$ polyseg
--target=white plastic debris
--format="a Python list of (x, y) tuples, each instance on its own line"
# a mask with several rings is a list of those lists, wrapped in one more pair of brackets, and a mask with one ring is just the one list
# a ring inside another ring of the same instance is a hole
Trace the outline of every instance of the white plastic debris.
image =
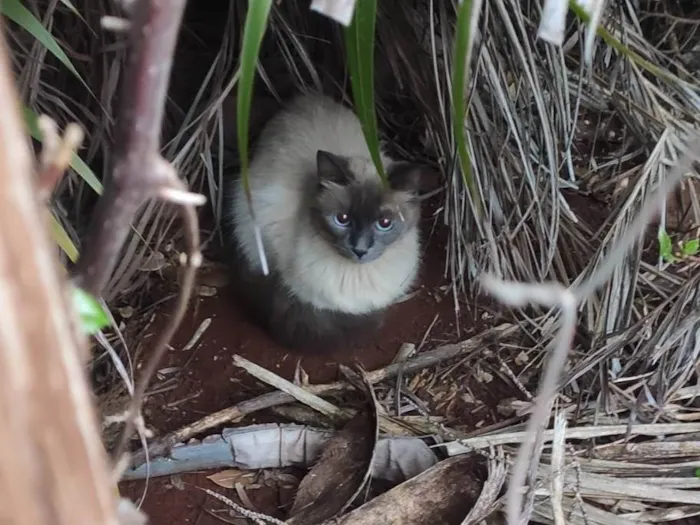
[(356, 0), (313, 0), (311, 6), (311, 10), (315, 11), (328, 17), (336, 21), (345, 26), (349, 26), (352, 20), (356, 4)]
[(538, 29), (537, 37), (554, 45), (561, 46), (564, 39), (566, 17), (568, 10), (568, 0), (545, 0), (543, 6), (542, 15)]
[[(169, 457), (162, 457), (124, 472), (122, 480), (134, 480), (196, 471), (226, 468), (235, 468), (249, 470), (291, 467), (309, 468), (318, 457), (331, 432), (294, 424), (261, 424), (241, 428), (225, 429), (221, 434), (208, 436), (202, 440), (174, 446)], [(429, 446), (421, 438), (405, 437), (382, 438), (378, 441), (372, 475), (373, 477), (393, 482), (400, 482), (413, 477), (433, 466), (438, 460)]]

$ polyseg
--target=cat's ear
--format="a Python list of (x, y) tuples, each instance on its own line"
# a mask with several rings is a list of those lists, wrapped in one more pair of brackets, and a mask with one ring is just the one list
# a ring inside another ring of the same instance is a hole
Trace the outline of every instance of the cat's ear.
[(389, 185), (393, 190), (406, 192), (415, 195), (419, 194), (423, 184), (423, 177), (427, 170), (426, 166), (409, 162), (400, 161), (393, 163), (389, 166), (387, 176)]
[(329, 182), (341, 185), (346, 185), (351, 182), (352, 176), (346, 159), (342, 157), (323, 150), (318, 150), (316, 158), (319, 182)]

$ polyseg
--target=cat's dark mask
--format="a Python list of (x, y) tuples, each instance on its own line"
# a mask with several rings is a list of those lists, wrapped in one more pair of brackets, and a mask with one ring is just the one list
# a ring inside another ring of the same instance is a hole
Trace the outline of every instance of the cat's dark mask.
[(312, 218), (321, 235), (343, 256), (359, 263), (367, 263), (378, 259), (387, 248), (398, 240), (408, 231), (416, 227), (420, 212), (418, 196), (421, 175), (424, 170), (421, 166), (405, 162), (394, 162), (386, 168), (388, 186), (384, 186), (377, 175), (360, 176), (352, 169), (360, 162), (368, 172), (375, 173), (371, 161), (351, 159), (320, 150), (317, 154), (317, 165), (318, 183), (312, 203)]

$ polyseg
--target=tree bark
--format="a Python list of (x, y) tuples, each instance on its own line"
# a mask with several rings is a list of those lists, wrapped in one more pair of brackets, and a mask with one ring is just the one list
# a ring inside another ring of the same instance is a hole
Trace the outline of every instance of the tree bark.
[(19, 111), (19, 103), (4, 36), (4, 24), (0, 21), (0, 149), (0, 522), (4, 525), (72, 525), (85, 524), (98, 525), (117, 524), (115, 495), (109, 475), (107, 458), (101, 443), (94, 409), (84, 372), (85, 340), (78, 330), (68, 297), (66, 282), (48, 234), (48, 211), (40, 204), (38, 187), (34, 179), (33, 161)]
[(465, 455), (445, 460), (417, 476), (399, 485), (340, 518), (324, 523), (323, 525), (412, 525), (460, 525), (478, 499), (482, 484), (478, 479), (477, 470), (480, 465), (480, 456), (469, 456)]

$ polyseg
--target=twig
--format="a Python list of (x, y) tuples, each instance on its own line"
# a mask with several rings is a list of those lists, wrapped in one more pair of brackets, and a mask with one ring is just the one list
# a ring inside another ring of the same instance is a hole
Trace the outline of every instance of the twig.
[(253, 376), (262, 381), (292, 396), (297, 400), (326, 416), (332, 419), (338, 417), (341, 411), (337, 407), (321, 398), (294, 384), (254, 363), (238, 355), (233, 355), (233, 362), (234, 366), (240, 367)]
[(250, 519), (259, 525), (266, 525), (266, 523), (271, 523), (274, 525), (285, 525), (285, 523), (271, 516), (252, 511), (242, 506), (237, 504), (228, 498), (212, 490), (200, 487), (195, 487), (207, 494), (222, 502), (239, 513), (243, 516)]
[(202, 322), (186, 345), (182, 348), (182, 352), (187, 352), (193, 348), (199, 341), (204, 333), (209, 327), (211, 324), (211, 318), (204, 319)]
[(73, 154), (81, 144), (84, 135), (82, 129), (76, 123), (67, 124), (63, 137), (59, 135), (55, 121), (46, 115), (41, 115), (38, 120), (38, 124), (42, 137), (42, 148), (40, 156), (39, 177), (40, 198), (47, 201), (58, 182), (62, 178), (72, 159)]
[[(134, 454), (130, 465), (138, 466), (144, 463), (147, 457), (156, 457), (164, 455), (175, 445), (223, 424), (240, 419), (246, 415), (272, 407), (294, 402), (296, 398), (284, 392), (272, 392), (238, 404), (209, 415), (194, 423), (169, 434), (150, 445), (148, 449)], [(406, 362), (392, 364), (384, 368), (367, 373), (369, 382), (373, 384), (395, 377), (402, 368), (405, 375), (437, 364), (443, 361), (471, 353), (481, 352), (489, 341), (511, 336), (518, 331), (518, 327), (511, 324), (502, 324), (463, 342), (445, 345), (429, 352), (425, 352)], [(328, 384), (306, 386), (305, 390), (318, 396), (338, 394), (353, 389), (345, 380)]]
[(191, 294), (196, 269), (201, 262), (198, 222), (194, 206), (204, 202), (203, 196), (190, 195), (173, 168), (160, 156), (160, 134), (174, 51), (186, 0), (141, 0), (134, 4), (130, 28), (131, 55), (127, 64), (115, 148), (115, 165), (111, 177), (106, 181), (104, 194), (98, 202), (90, 224), (85, 249), (76, 266), (75, 282), (94, 296), (100, 296), (105, 289), (130, 229), (130, 224), (138, 209), (152, 198), (166, 199), (180, 204), (185, 230), (187, 254), (180, 292), (168, 324), (157, 341), (132, 398), (128, 416), (114, 455), (115, 461), (119, 461), (134, 427), (134, 420), (138, 415), (144, 392), (184, 314)]
[[(347, 408), (342, 409), (301, 387), (258, 365), (238, 355), (233, 356), (234, 365), (239, 366), (258, 379), (292, 396), (297, 400), (335, 422), (341, 422), (352, 419), (357, 414), (356, 410)], [(389, 435), (406, 435), (406, 427), (384, 414), (378, 415), (380, 431)]]

